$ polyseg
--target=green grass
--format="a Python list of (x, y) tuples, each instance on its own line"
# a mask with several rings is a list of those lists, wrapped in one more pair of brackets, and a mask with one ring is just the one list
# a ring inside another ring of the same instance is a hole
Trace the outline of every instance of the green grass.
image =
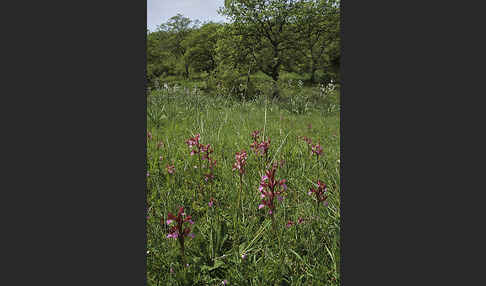
[[(263, 98), (242, 102), (224, 96), (206, 95), (187, 89), (154, 91), (148, 96), (147, 113), (148, 131), (154, 136), (147, 141), (147, 200), (149, 212), (147, 222), (147, 275), (148, 285), (221, 285), (222, 280), (227, 280), (229, 285), (340, 285), (340, 263), (339, 138), (339, 108), (329, 108), (339, 102), (337, 92), (325, 99), (317, 98), (304, 112), (294, 112), (288, 102), (272, 103)], [(277, 179), (286, 179), (288, 188), (285, 192), (283, 201), (277, 203), (273, 228), (266, 208), (259, 210), (260, 197), (258, 190), (261, 174), (261, 161), (250, 148), (252, 141), (250, 134), (257, 129), (264, 130), (265, 138), (270, 138), (269, 160), (277, 161), (284, 160), (283, 166), (277, 170)], [(190, 267), (182, 266), (178, 241), (166, 238), (169, 228), (164, 224), (168, 211), (176, 214), (179, 206), (184, 206), (187, 214), (193, 217), (192, 231), (195, 235), (194, 239), (185, 239), (185, 261)], [(197, 156), (189, 156), (190, 150), (185, 141), (197, 133), (201, 134), (201, 143), (212, 145), (212, 157), (217, 160), (214, 183), (203, 183), (199, 172)], [(232, 169), (236, 151), (247, 150), (248, 158), (242, 187), (241, 212), (238, 208), (239, 176)], [(316, 205), (315, 198), (306, 194), (317, 177), (328, 185), (328, 206)], [(322, 145), (324, 152), (319, 161), (309, 153), (307, 144), (298, 136), (306, 136)], [(175, 175), (168, 175), (166, 165), (175, 164)], [(208, 204), (211, 195), (215, 198), (215, 205), (211, 209)], [(287, 220), (295, 222), (294, 226), (286, 228)], [(304, 218), (304, 223), (296, 224), (299, 217)], [(163, 147), (157, 148), (157, 142), (163, 142)], [(285, 96), (291, 96), (292, 91), (288, 91)], [(240, 258), (244, 252), (246, 259)], [(194, 201), (195, 190), (198, 196)]]

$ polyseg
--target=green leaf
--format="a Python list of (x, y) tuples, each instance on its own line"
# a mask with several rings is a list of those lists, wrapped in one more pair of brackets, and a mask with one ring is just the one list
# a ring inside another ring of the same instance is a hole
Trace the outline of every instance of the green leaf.
[(303, 262), (303, 259), (302, 258), (298, 253), (291, 249), (288, 250), (290, 251), (297, 256), (298, 259)]
[(218, 268), (223, 266), (224, 264), (224, 262), (220, 260), (215, 260), (214, 266), (210, 267), (209, 270), (210, 271)]
[(203, 265), (201, 268), (202, 271), (206, 271), (208, 272), (214, 270), (223, 266), (224, 266), (224, 262), (220, 260), (215, 260), (215, 262), (213, 266)]

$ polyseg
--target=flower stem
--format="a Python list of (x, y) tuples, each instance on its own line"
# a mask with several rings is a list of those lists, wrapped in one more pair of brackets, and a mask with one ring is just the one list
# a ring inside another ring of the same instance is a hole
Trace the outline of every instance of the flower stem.
[(242, 211), (241, 201), (242, 187), (242, 175), (240, 172), (240, 188), (239, 193), (238, 204), (238, 208), (241, 213)]
[(184, 234), (178, 234), (180, 235), (179, 237), (179, 241), (181, 253), (181, 260), (182, 266), (184, 269), (185, 265), (185, 259), (184, 242), (183, 237), (180, 237)]
[[(198, 153), (199, 165), (199, 173), (200, 181), (198, 182), (198, 186), (200, 193), (201, 191), (201, 181), (203, 180), (202, 171), (202, 165), (201, 160), (200, 149)], [(197, 199), (196, 196), (195, 199)]]

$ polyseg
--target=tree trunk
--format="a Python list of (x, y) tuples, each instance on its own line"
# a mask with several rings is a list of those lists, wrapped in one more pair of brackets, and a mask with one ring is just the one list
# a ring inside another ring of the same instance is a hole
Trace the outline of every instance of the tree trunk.
[(311, 79), (310, 79), (312, 84), (316, 83), (315, 73), (317, 69), (316, 68), (314, 63), (312, 64), (311, 73)]
[(272, 71), (273, 87), (272, 98), (279, 98), (280, 96), (278, 85), (277, 83), (279, 78), (279, 71), (280, 63), (281, 65), (280, 59), (278, 56), (278, 44), (276, 45), (274, 45), (274, 60), (275, 58), (277, 59), (277, 63), (273, 66)]
[(185, 64), (185, 78), (188, 79), (189, 79), (189, 65), (187, 64)]
[(247, 75), (246, 87), (245, 94), (245, 98), (248, 98), (250, 94), (249, 93), (250, 81), (250, 77), (251, 67), (249, 67)]
[(278, 85), (276, 80), (274, 78), (273, 82), (273, 86), (272, 99), (276, 99), (280, 98), (280, 93)]
[(278, 61), (277, 65), (274, 66), (272, 71), (273, 87), (272, 98), (279, 98), (280, 96), (278, 84), (279, 74), (279, 68), (280, 64)]

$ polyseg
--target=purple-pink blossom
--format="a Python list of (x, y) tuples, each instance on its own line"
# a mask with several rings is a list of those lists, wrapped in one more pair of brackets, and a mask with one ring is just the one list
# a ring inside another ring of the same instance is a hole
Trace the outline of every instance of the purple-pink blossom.
[(262, 200), (259, 206), (259, 210), (264, 207), (269, 207), (269, 214), (273, 216), (275, 208), (274, 201), (275, 196), (280, 202), (283, 198), (280, 194), (287, 189), (286, 183), (286, 179), (277, 180), (274, 176), (279, 165), (275, 162), (270, 170), (265, 171), (265, 176), (264, 174), (261, 178), (259, 189)]
[(238, 170), (238, 171), (240, 174), (241, 175), (245, 173), (245, 169), (244, 168), (246, 164), (247, 156), (247, 154), (245, 150), (241, 150), (240, 152), (236, 152), (235, 157), (236, 162), (234, 164), (232, 169), (233, 171)]
[(316, 144), (312, 145), (312, 150), (313, 154), (317, 154), (315, 155), (320, 156), (322, 154), (323, 150), (321, 146), (319, 145), (321, 144)]
[(186, 142), (186, 143), (189, 147), (198, 146), (199, 144), (200, 134), (197, 134), (193, 137), (189, 138)]
[(327, 186), (322, 181), (318, 180), (317, 183), (318, 186), (316, 190), (316, 188), (310, 188), (308, 195), (310, 195), (315, 194), (317, 202), (323, 202), (327, 207), (327, 197), (328, 197), (326, 193), (327, 193)]
[(263, 141), (259, 142), (259, 135), (260, 131), (259, 130), (255, 130), (251, 135), (252, 139), (253, 137), (253, 142), (250, 146), (253, 151), (258, 155), (263, 155), (267, 156), (267, 153), (270, 146), (270, 139), (266, 140), (268, 141)]
[(175, 166), (173, 165), (167, 165), (166, 169), (168, 173), (169, 174), (173, 174), (175, 171)]
[[(186, 143), (191, 150), (190, 153), (191, 157), (198, 153), (200, 164), (202, 159), (207, 161), (209, 170), (210, 173), (204, 174), (204, 178), (205, 182), (209, 182), (213, 181), (215, 177), (213, 173), (213, 170), (216, 165), (216, 160), (210, 158), (210, 154), (214, 152), (213, 151), (210, 144), (205, 145), (200, 143), (200, 134), (196, 134), (195, 136), (188, 139)], [(200, 167), (205, 168), (206, 166), (205, 164)], [(194, 168), (198, 168), (195, 165)], [(202, 157), (201, 155), (202, 152)]]
[(170, 232), (167, 236), (167, 238), (175, 238), (173, 239), (178, 238), (179, 234), (176, 230), (175, 232), (171, 233)]
[(260, 134), (260, 130), (256, 130), (251, 133), (251, 137), (252, 137), (254, 141), (258, 141)]
[(183, 207), (180, 207), (177, 216), (169, 212), (166, 222), (167, 225), (172, 225), (175, 221), (175, 224), (169, 228), (169, 233), (166, 238), (171, 238), (175, 239), (178, 238), (182, 249), (184, 242), (184, 237), (188, 236), (192, 238), (194, 237), (189, 226), (184, 228), (183, 224), (187, 222), (190, 224), (194, 223), (191, 216), (186, 216)]

